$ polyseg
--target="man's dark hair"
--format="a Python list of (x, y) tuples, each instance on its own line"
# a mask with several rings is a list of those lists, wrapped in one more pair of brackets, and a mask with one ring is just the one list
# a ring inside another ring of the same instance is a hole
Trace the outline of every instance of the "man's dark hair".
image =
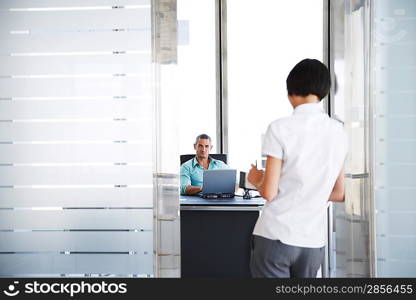
[(199, 139), (208, 139), (211, 144), (211, 140), (210, 136), (209, 136), (206, 134), (201, 134), (196, 137), (194, 145), (196, 145)]
[(310, 94), (315, 95), (321, 100), (328, 94), (330, 89), (331, 83), (330, 74), (328, 68), (322, 63), (318, 60), (314, 59), (305, 59), (296, 64), (295, 66), (290, 72), (286, 80), (288, 95), (308, 96)]

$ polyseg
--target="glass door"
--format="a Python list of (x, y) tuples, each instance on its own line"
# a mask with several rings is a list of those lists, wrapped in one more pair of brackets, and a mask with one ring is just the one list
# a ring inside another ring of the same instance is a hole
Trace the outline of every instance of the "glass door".
[(372, 1), (374, 13), (371, 20), (373, 29), (372, 68), (373, 83), (372, 92), (374, 137), (374, 187), (375, 215), (376, 275), (380, 277), (416, 277), (416, 201), (415, 197), (416, 187), (416, 91), (414, 83), (416, 79), (416, 2), (411, 0), (390, 1), (386, 0)]
[(366, 1), (331, 0), (329, 5), (330, 9), (330, 44), (329, 48), (330, 65), (333, 83), (330, 106), (331, 116), (343, 122), (349, 139), (349, 148), (344, 170), (345, 174), (345, 190), (346, 194), (344, 203), (333, 203), (332, 208), (332, 220), (330, 220), (330, 250), (329, 271), (331, 277), (370, 277), (370, 230), (371, 222), (370, 175), (369, 130), (368, 63), (369, 31), (368, 20), (369, 8)]

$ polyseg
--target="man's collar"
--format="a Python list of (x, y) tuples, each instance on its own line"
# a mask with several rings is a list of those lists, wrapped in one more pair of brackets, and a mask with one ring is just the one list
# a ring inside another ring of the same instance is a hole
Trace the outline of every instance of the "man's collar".
[[(196, 156), (192, 159), (192, 166), (193, 168), (198, 164), (199, 166), (199, 163)], [(215, 160), (210, 156), (208, 158), (208, 165), (213, 161)]]
[(196, 164), (199, 164), (197, 160), (196, 155), (192, 160), (192, 167), (194, 168)]
[(307, 103), (299, 105), (295, 108), (293, 112), (294, 114), (303, 113), (323, 113), (323, 112), (320, 101), (319, 103), (318, 103)]

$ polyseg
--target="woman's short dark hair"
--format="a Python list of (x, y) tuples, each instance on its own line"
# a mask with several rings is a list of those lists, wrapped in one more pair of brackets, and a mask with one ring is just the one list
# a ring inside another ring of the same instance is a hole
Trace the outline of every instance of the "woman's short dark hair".
[(324, 98), (329, 92), (331, 84), (330, 74), (328, 68), (322, 63), (318, 60), (314, 59), (305, 59), (296, 64), (295, 66), (290, 72), (286, 80), (288, 95), (308, 96), (310, 94), (318, 96), (320, 100)]

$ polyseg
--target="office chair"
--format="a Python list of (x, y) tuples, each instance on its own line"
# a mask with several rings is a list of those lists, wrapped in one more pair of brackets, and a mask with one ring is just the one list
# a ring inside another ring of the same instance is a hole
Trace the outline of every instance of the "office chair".
[[(211, 157), (215, 159), (220, 160), (227, 164), (227, 154), (210, 154)], [(195, 154), (183, 154), (185, 155), (180, 155), (180, 165), (181, 165), (185, 162), (195, 157)]]

